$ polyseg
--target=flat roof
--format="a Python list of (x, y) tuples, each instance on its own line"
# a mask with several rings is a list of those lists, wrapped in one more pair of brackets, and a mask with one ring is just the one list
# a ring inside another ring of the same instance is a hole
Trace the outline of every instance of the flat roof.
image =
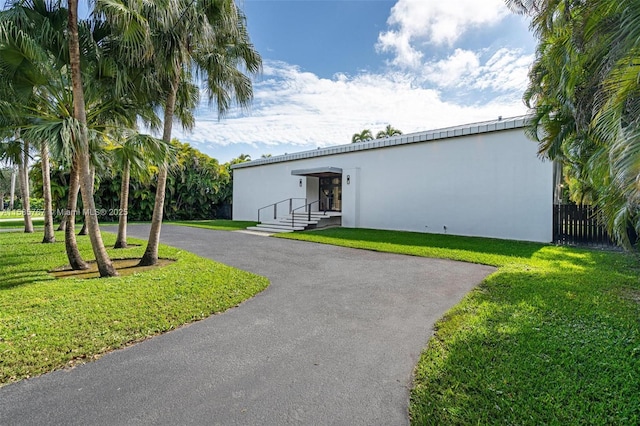
[(232, 169), (251, 167), (311, 158), (375, 149), (446, 139), (469, 135), (486, 133), (527, 127), (529, 117), (525, 115), (482, 122), (461, 125), (419, 132), (355, 143), (333, 146), (295, 153), (257, 159), (252, 161), (232, 165)]
[(318, 167), (316, 168), (300, 169), (292, 170), (291, 174), (295, 176), (303, 176), (326, 177), (336, 175), (342, 175), (342, 169), (335, 167)]

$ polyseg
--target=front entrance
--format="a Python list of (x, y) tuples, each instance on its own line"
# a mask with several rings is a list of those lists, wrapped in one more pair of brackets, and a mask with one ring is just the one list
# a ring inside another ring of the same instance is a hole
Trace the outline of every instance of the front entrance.
[(319, 211), (341, 211), (342, 191), (342, 180), (341, 176), (335, 176), (331, 177), (319, 177), (319, 188), (320, 200)]

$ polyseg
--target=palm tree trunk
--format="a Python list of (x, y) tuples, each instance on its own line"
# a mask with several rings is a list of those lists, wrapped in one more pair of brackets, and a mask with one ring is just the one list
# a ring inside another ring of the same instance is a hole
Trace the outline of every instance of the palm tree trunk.
[(88, 234), (86, 215), (84, 217), (83, 224), (79, 232), (78, 231), (78, 236), (84, 236), (88, 235)]
[(41, 144), (40, 155), (41, 153), (41, 162), (43, 181), (44, 214), (44, 232), (43, 243), (51, 243), (55, 242), (55, 236), (53, 226), (53, 219), (51, 187), (49, 156), (48, 144), (44, 141)]
[(9, 210), (14, 210), (15, 191), (16, 181), (16, 175), (15, 166), (13, 166), (12, 169), (11, 178), (10, 191)]
[(66, 216), (64, 216), (59, 225), (57, 229), (55, 230), (60, 231), (65, 231), (67, 223)]
[(68, 0), (69, 12), (69, 41), (70, 63), (72, 78), (72, 84), (74, 115), (80, 126), (80, 132), (78, 141), (80, 181), (80, 186), (83, 203), (89, 214), (85, 216), (92, 246), (99, 272), (101, 277), (117, 276), (118, 274), (107, 253), (101, 236), (92, 190), (92, 178), (91, 174), (86, 114), (80, 64), (80, 52), (78, 30), (78, 0)]
[[(144, 254), (139, 263), (140, 266), (146, 266), (155, 265), (158, 260), (158, 250), (163, 214), (167, 176), (167, 164), (165, 160), (159, 169), (156, 194), (150, 232), (146, 249)], [(172, 125), (178, 87), (180, 79), (180, 73), (177, 71), (172, 82), (171, 89), (167, 97), (164, 116), (163, 141), (169, 145), (171, 139)]]
[(77, 207), (77, 203), (79, 188), (79, 178), (77, 168), (77, 160), (74, 158), (71, 168), (69, 187), (69, 192), (66, 212), (62, 222), (65, 223), (65, 247), (70, 266), (75, 270), (81, 270), (88, 269), (89, 265), (83, 260), (78, 249), (75, 233), (75, 212)]
[(29, 149), (29, 143), (24, 139), (23, 152), (23, 158), (19, 165), (19, 171), (21, 186), (23, 215), (24, 221), (24, 233), (34, 233), (33, 224), (31, 219), (30, 204), (30, 198), (28, 169)]
[(114, 248), (127, 248), (127, 216), (130, 176), (130, 161), (126, 160), (123, 168), (122, 177), (120, 199), (119, 224), (117, 237)]
[[(87, 218), (86, 216), (87, 214), (86, 210), (83, 216), (83, 225), (81, 229), (78, 233), (78, 236), (81, 236), (88, 235)], [(94, 182), (95, 184), (95, 167), (91, 165), (91, 173), (92, 179), (91, 190), (92, 198), (94, 193), (95, 187)]]

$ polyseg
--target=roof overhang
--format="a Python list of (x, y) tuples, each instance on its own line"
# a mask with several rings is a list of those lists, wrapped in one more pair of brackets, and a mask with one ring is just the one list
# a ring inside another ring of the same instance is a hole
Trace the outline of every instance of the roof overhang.
[(342, 175), (342, 169), (335, 167), (317, 167), (319, 168), (299, 169), (290, 171), (292, 175), (297, 176), (325, 177), (335, 176), (338, 175)]

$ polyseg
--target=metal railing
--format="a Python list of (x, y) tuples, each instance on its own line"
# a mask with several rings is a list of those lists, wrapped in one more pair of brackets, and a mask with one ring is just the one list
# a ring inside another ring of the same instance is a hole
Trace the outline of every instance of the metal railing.
[(293, 200), (304, 200), (304, 204), (302, 207), (306, 206), (307, 198), (288, 198), (272, 204), (262, 207), (258, 209), (258, 222), (261, 222), (260, 218), (260, 214), (262, 210), (269, 208), (273, 208), (273, 220), (277, 219), (278, 215), (278, 206), (284, 203), (288, 203), (288, 214), (292, 214), (293, 208)]
[[(305, 208), (305, 212), (307, 213), (307, 221), (310, 222), (311, 220), (311, 206), (317, 203), (320, 203), (320, 199), (307, 204), (305, 200), (305, 205), (299, 207), (292, 210), (291, 215), (291, 225), (293, 229), (295, 226), (295, 211), (300, 209)], [(322, 214), (326, 214), (326, 210), (324, 210)], [(320, 210), (317, 211), (320, 212)]]

